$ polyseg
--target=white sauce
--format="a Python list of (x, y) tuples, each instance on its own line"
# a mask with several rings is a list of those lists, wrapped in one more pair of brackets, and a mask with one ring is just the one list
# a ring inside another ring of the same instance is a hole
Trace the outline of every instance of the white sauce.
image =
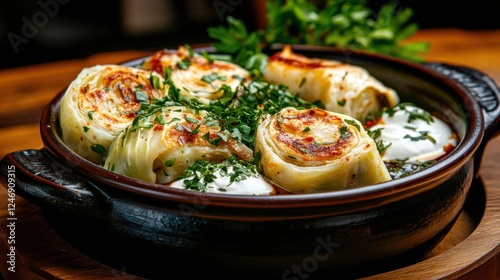
[[(271, 185), (259, 175), (257, 177), (249, 176), (245, 179), (240, 181), (234, 182), (230, 184), (230, 178), (227, 176), (221, 176), (219, 172), (217, 172), (215, 181), (207, 185), (206, 193), (211, 193), (233, 194), (238, 195), (269, 195), (275, 191), (272, 185)], [(173, 188), (182, 189), (186, 189), (184, 185), (184, 180), (186, 179), (183, 179), (172, 182), (170, 186)]]
[[(375, 140), (383, 140), (385, 145), (392, 143), (384, 152), (383, 157), (383, 161), (394, 160), (403, 160), (407, 159), (411, 162), (422, 162), (438, 158), (446, 153), (445, 146), (457, 146), (457, 140), (450, 127), (440, 119), (433, 117), (434, 121), (429, 123), (423, 120), (419, 119), (408, 122), (409, 113), (407, 111), (419, 110), (416, 112), (425, 112), (420, 108), (407, 106), (405, 110), (397, 110), (392, 117), (387, 113), (383, 114), (380, 123), (370, 128), (370, 132), (382, 127), (381, 136)], [(422, 133), (426, 133), (435, 140), (435, 144), (430, 139), (413, 140), (404, 137), (407, 135), (414, 137), (421, 137)]]

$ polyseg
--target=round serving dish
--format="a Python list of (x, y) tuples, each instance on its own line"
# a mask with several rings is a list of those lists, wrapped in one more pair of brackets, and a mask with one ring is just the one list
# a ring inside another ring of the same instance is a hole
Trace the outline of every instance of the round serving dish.
[[(295, 46), (294, 50), (311, 57), (322, 57), (344, 61), (363, 67), (383, 83), (397, 91), (402, 100), (412, 102), (440, 116), (450, 123), (461, 139), (459, 146), (445, 158), (429, 168), (407, 177), (363, 188), (324, 193), (300, 195), (254, 196), (230, 196), (171, 189), (118, 175), (86, 161), (66, 148), (59, 137), (58, 124), (58, 110), (62, 92), (46, 106), (41, 119), (40, 128), (44, 149), (13, 152), (2, 159), (1, 166), (16, 165), (17, 171), (17, 193), (46, 209), (48, 219), (56, 225), (64, 225), (72, 229), (75, 240), (102, 248), (102, 254), (113, 258), (116, 262), (148, 277), (165, 275), (242, 276), (252, 277), (265, 275), (292, 279), (312, 274), (332, 273), (350, 278), (401, 266), (419, 259), (431, 250), (449, 230), (461, 211), (487, 142), (498, 133), (498, 111), (499, 90), (487, 76), (472, 69), (449, 65), (431, 64), (421, 65), (379, 55), (305, 46)], [(132, 65), (139, 63), (140, 59), (126, 63)]]

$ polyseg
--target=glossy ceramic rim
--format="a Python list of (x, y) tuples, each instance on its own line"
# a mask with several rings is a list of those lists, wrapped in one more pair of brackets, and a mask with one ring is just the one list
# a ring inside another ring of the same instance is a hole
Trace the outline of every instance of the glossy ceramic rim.
[[(459, 144), (449, 155), (432, 166), (409, 176), (365, 187), (328, 192), (309, 194), (277, 195), (267, 196), (231, 195), (224, 194), (203, 193), (187, 190), (174, 189), (124, 176), (109, 171), (82, 158), (66, 147), (57, 133), (57, 118), (58, 110), (64, 91), (60, 93), (47, 105), (43, 111), (40, 123), (40, 130), (44, 147), (61, 162), (99, 186), (107, 186), (129, 192), (134, 195), (140, 195), (178, 203), (193, 203), (193, 200), (202, 200), (210, 205), (243, 208), (260, 208), (264, 206), (268, 208), (313, 207), (332, 205), (339, 205), (370, 200), (387, 197), (407, 191), (418, 191), (433, 182), (441, 180), (464, 165), (464, 163), (472, 158), (474, 153), (480, 145), (484, 134), (484, 122), (481, 107), (472, 95), (463, 87), (447, 77), (418, 64), (383, 55), (351, 51), (349, 55), (355, 55), (359, 58), (388, 62), (396, 65), (404, 70), (410, 70), (415, 71), (441, 84), (459, 97), (463, 102), (463, 111), (468, 114), (466, 122), (466, 132)], [(298, 46), (300, 50), (338, 53), (339, 51), (335, 49), (324, 47)], [(128, 62), (142, 61), (144, 57)]]

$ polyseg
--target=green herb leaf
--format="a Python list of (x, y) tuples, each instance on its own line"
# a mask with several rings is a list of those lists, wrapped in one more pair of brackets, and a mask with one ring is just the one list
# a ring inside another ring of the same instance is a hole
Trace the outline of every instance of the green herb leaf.
[(176, 160), (176, 158), (171, 158), (164, 161), (164, 163), (165, 167), (171, 167), (175, 164)]
[(153, 72), (151, 72), (150, 77), (150, 83), (153, 87), (155, 89), (161, 89), (161, 85), (159, 77), (153, 74)]
[(177, 67), (180, 69), (184, 70), (188, 69), (191, 64), (190, 60), (188, 59), (190, 58), (186, 58), (182, 60), (177, 62)]
[(206, 191), (208, 184), (213, 183), (217, 177), (216, 173), (223, 177), (229, 177), (230, 184), (240, 181), (252, 176), (254, 177), (258, 176), (258, 172), (256, 166), (251, 163), (231, 157), (221, 163), (217, 163), (201, 160), (197, 160), (193, 165), (189, 166), (179, 178), (180, 179), (184, 179), (184, 185), (187, 189), (191, 189), (201, 191)]
[(356, 121), (354, 119), (350, 120), (352, 119), (345, 119), (344, 121), (348, 124), (353, 126), (357, 128), (358, 131), (360, 131), (360, 124)]
[(230, 16), (227, 17), (227, 26), (208, 27), (208, 35), (216, 41), (212, 44), (219, 52), (230, 54), (232, 57), (231, 61), (251, 71), (254, 70), (261, 73), (266, 62), (262, 58), (262, 49), (273, 44), (303, 44), (339, 47), (380, 53), (419, 62), (423, 61), (422, 56), (429, 50), (429, 44), (421, 42), (409, 43), (403, 43), (404, 40), (412, 36), (418, 29), (417, 24), (409, 22), (414, 12), (409, 8), (402, 8), (396, 3), (391, 3), (381, 6), (379, 11), (371, 10), (368, 6), (366, 0), (347, 0), (327, 1), (319, 5), (315, 1), (299, 0), (289, 0), (285, 1), (266, 1), (266, 17), (268, 21), (265, 29), (249, 31), (243, 22)]
[(351, 136), (351, 134), (348, 129), (347, 125), (343, 122), (342, 125), (339, 130), (340, 130), (341, 136), (342, 140), (343, 139), (347, 138)]
[(136, 98), (138, 102), (143, 103), (149, 104), (149, 96), (144, 92), (140, 90), (136, 90), (138, 91), (135, 91)]
[(96, 144), (90, 147), (92, 151), (101, 155), (102, 155), (106, 152), (106, 148), (102, 145), (100, 144)]

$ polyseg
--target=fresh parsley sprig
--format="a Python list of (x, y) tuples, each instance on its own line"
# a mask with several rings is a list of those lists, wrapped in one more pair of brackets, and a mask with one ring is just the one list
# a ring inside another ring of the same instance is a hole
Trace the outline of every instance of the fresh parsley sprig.
[(418, 62), (424, 61), (422, 57), (428, 50), (430, 44), (423, 42), (404, 43), (404, 40), (412, 36), (418, 29), (418, 24), (409, 22), (414, 13), (411, 8), (402, 8), (393, 3), (382, 5), (379, 11), (374, 11), (369, 8), (366, 0), (330, 0), (322, 7), (307, 0), (266, 1), (267, 17), (267, 27), (261, 30), (249, 31), (245, 24), (241, 20), (227, 16), (227, 26), (208, 27), (208, 35), (216, 41), (212, 44), (219, 52), (231, 55), (231, 61), (251, 71), (263, 73), (268, 57), (261, 51), (273, 44), (303, 44), (329, 46), (380, 53)]

